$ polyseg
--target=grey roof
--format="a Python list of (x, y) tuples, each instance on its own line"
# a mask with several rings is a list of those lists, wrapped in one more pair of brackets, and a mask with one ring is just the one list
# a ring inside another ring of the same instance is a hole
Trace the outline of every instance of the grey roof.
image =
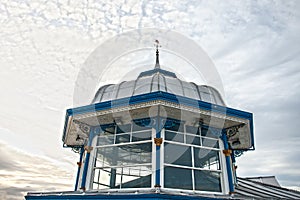
[(96, 103), (138, 95), (159, 91), (171, 93), (177, 95), (199, 100), (219, 105), (226, 106), (220, 94), (217, 90), (212, 87), (205, 85), (198, 85), (192, 82), (183, 81), (178, 78), (175, 73), (156, 67), (154, 69), (140, 73), (140, 74), (136, 80), (129, 81), (125, 81), (118, 84), (111, 84), (100, 87), (95, 96), (92, 103)]
[(248, 177), (245, 179), (250, 180), (257, 182), (263, 183), (275, 186), (280, 187), (280, 185), (275, 176), (260, 176), (256, 177)]
[(250, 180), (253, 178), (238, 178), (238, 185), (235, 189), (235, 197), (239, 197), (243, 199), (300, 199), (300, 192), (293, 190), (288, 189), (283, 187), (277, 186), (270, 184), (263, 183), (257, 180)]

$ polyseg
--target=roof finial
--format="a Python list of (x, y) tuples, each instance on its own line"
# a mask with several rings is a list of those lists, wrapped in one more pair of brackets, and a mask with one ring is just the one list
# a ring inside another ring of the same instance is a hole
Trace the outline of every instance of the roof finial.
[(154, 44), (156, 48), (156, 59), (155, 70), (156, 68), (159, 69), (160, 68), (159, 59), (159, 52), (158, 48), (162, 46), (160, 44), (159, 46), (159, 41), (157, 40), (155, 40), (155, 44)]

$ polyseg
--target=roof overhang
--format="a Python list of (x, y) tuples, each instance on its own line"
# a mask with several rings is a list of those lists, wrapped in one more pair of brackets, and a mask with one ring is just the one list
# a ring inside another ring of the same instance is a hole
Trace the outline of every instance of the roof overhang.
[(241, 150), (245, 150), (254, 149), (253, 122), (253, 114), (247, 112), (213, 104), (160, 91), (151, 93), (145, 94), (104, 102), (89, 105), (75, 108), (67, 109), (63, 137), (64, 146), (69, 147), (76, 147), (84, 145), (84, 140), (78, 140), (78, 138), (89, 138), (89, 128), (92, 127), (119, 122), (124, 123), (128, 123), (133, 119), (140, 119), (158, 116), (157, 115), (183, 121), (187, 124), (194, 125), (200, 121), (207, 126), (225, 130), (227, 134), (229, 143), (232, 149)]

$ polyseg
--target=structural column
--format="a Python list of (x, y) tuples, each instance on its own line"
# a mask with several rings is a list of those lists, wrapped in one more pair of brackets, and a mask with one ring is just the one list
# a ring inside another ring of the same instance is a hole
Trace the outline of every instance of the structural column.
[(82, 166), (82, 160), (84, 152), (84, 150), (83, 145), (80, 149), (80, 155), (79, 162), (77, 162), (78, 168), (77, 174), (75, 188), (75, 192), (77, 190), (79, 182), (80, 171)]
[(91, 146), (93, 139), (95, 135), (94, 132), (94, 128), (92, 127), (90, 127), (88, 143), (87, 142), (87, 146), (84, 147), (84, 149), (86, 152), (84, 167), (82, 177), (81, 187), (80, 190), (81, 188), (84, 192), (86, 189), (86, 180), (88, 169), (89, 164), (90, 154), (93, 149), (93, 147)]
[(225, 156), (226, 160), (226, 167), (228, 176), (229, 188), (229, 192), (230, 194), (234, 192), (233, 177), (231, 165), (231, 155), (232, 151), (229, 148), (228, 142), (227, 140), (226, 131), (223, 131), (222, 134), (222, 139), (224, 144), (224, 148), (223, 152)]
[(158, 114), (156, 118), (155, 128), (156, 132), (155, 139), (154, 137), (154, 142), (156, 146), (156, 157), (155, 174), (155, 183), (154, 187), (158, 190), (159, 190), (161, 186), (161, 182), (160, 178), (161, 174), (160, 175), (161, 171), (160, 167), (161, 165), (161, 155), (160, 157), (161, 151), (161, 145), (163, 141), (163, 140), (161, 137), (161, 131), (162, 127), (160, 113), (160, 108), (158, 105)]

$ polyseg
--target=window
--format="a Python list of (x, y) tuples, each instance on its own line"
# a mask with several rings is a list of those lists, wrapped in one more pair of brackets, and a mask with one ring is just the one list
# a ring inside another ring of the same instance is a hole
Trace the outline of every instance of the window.
[(128, 124), (118, 125), (114, 124), (101, 127), (103, 131), (97, 138), (96, 154), (94, 158), (93, 184), (92, 185), (93, 189), (102, 189), (142, 188), (151, 188), (152, 172), (152, 128), (146, 126), (141, 123)]
[(163, 146), (164, 156), (164, 188), (171, 188), (203, 191), (216, 192), (221, 192), (221, 180), (220, 173), (221, 175), (220, 152), (218, 135), (220, 130), (197, 126), (184, 126), (168, 119), (165, 125), (164, 133), (165, 141)]

